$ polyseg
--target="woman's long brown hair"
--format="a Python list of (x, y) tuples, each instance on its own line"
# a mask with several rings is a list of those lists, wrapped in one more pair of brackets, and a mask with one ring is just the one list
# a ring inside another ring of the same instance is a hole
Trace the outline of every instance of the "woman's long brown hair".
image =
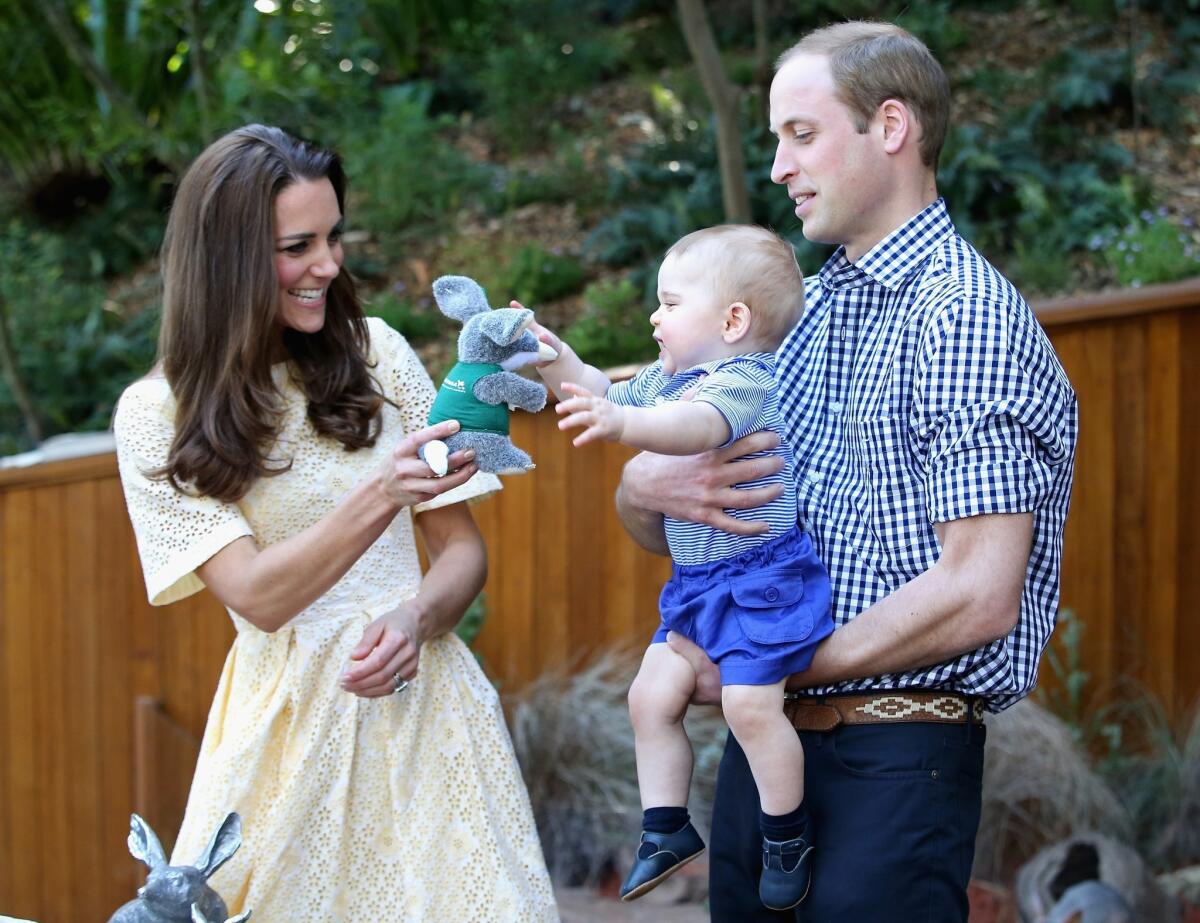
[[(272, 359), (278, 357), (278, 281), (275, 269), (274, 203), (279, 192), (296, 181), (330, 179), (343, 215), (345, 211), (345, 175), (338, 155), (305, 143), (272, 126), (250, 125), (231, 132), (209, 146), (189, 168), (178, 189), (167, 226), (162, 253), (164, 295), (158, 357), (177, 404), (175, 436), (165, 466), (152, 474), (167, 478), (176, 488), (230, 502), (241, 499), (256, 479), (281, 473), (290, 468), (290, 459), (269, 457), (278, 432), (282, 401), (271, 374)], [(328, 288), (324, 328), (312, 335), (285, 328), (284, 345), (308, 404), (308, 417), (318, 432), (339, 440), (349, 450), (373, 445), (380, 429), (381, 394), (366, 365), (367, 327), (351, 276), (343, 269)]]

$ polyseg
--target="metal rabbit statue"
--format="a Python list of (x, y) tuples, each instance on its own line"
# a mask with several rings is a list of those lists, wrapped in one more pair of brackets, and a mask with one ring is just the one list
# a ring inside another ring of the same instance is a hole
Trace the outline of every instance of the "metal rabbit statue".
[(146, 883), (138, 891), (138, 896), (118, 909), (108, 923), (194, 923), (199, 920), (208, 923), (236, 923), (250, 918), (248, 911), (229, 920), (226, 903), (207, 883), (207, 879), (232, 857), (241, 844), (241, 820), (239, 814), (231, 812), (225, 818), (194, 866), (169, 866), (159, 840), (149, 825), (137, 814), (131, 815), (131, 830), (128, 841), (131, 854), (146, 864), (150, 870)]
[(192, 904), (192, 923), (242, 923), (250, 918), (252, 911), (246, 911), (224, 921), (214, 920), (208, 920), (198, 908), (196, 904)]

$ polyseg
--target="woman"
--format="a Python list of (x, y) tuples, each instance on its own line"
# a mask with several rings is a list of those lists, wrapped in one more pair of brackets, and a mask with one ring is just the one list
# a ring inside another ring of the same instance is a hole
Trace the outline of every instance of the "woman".
[[(177, 860), (192, 861), (228, 810), (242, 814), (245, 845), (212, 880), (234, 914), (248, 908), (264, 921), (551, 921), (558, 917), (528, 802), (494, 690), (451, 629), (484, 583), (486, 551), (464, 501), (500, 488), (494, 476), (478, 473), (465, 452), (450, 457), (451, 473), (438, 480), (416, 454), (419, 444), (454, 433), (455, 422), (424, 426), (435, 389), (404, 339), (377, 319), (364, 319), (350, 276), (341, 271), (345, 182), (339, 158), (273, 128), (251, 125), (228, 134), (202, 153), (180, 183), (163, 244), (164, 301), (159, 364), (151, 375), (126, 389), (114, 418), (120, 470), (152, 604), (166, 604), (207, 587), (227, 606), (238, 632), (218, 686), (176, 850)], [(431, 563), (422, 579), (411, 526), (416, 519)]]

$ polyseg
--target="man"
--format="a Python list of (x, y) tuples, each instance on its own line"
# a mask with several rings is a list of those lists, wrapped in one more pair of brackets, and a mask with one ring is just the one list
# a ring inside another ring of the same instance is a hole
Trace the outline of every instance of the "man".
[[(1076, 434), (1075, 394), (1021, 294), (956, 233), (936, 189), (936, 164), (948, 122), (949, 90), (943, 70), (922, 43), (897, 26), (849, 22), (815, 31), (781, 57), (770, 93), (771, 128), (779, 139), (771, 178), (788, 189), (807, 239), (841, 245), (816, 276), (807, 280), (807, 312), (777, 355), (781, 410), (796, 457), (799, 516), (831, 574), (836, 632), (819, 648), (811, 668), (788, 683), (804, 695), (786, 706), (804, 745), (806, 798), (816, 846), (811, 892), (794, 919), (862, 922), (967, 920), (966, 893), (980, 808), (985, 709), (998, 712), (1029, 693), (1057, 612), (1062, 533), (1069, 498)], [(734, 486), (768, 474), (773, 461), (736, 459), (770, 445), (774, 437), (758, 433), (724, 449), (685, 459), (642, 454), (629, 462), (617, 503), (628, 530), (643, 546), (663, 552), (662, 514), (744, 531), (725, 509), (759, 506), (774, 488), (739, 490)], [(744, 757), (731, 737), (720, 769), (711, 851), (711, 904), (713, 921), (774, 921), (793, 918), (761, 906), (756, 885), (762, 866), (758, 797)], [(674, 635), (671, 645), (690, 659), (703, 679), (696, 698), (714, 701), (715, 674), (697, 647)]]

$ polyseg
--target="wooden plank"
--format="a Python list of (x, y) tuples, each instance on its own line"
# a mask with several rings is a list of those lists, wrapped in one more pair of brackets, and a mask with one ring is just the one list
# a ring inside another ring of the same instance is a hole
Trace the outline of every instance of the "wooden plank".
[(1039, 321), (1048, 330), (1071, 325), (1090, 324), (1096, 326), (1116, 322), (1121, 319), (1158, 312), (1194, 311), (1200, 304), (1200, 277), (1135, 289), (1121, 289), (1043, 300), (1031, 304)]
[(1148, 358), (1144, 318), (1123, 321), (1115, 327), (1111, 356), (1111, 385), (1107, 390), (1113, 397), (1113, 418), (1105, 430), (1113, 457), (1113, 519), (1110, 526), (1114, 551), (1113, 586), (1113, 607), (1108, 628), (1103, 674), (1113, 677), (1118, 669), (1134, 676), (1144, 676), (1147, 670), (1145, 641), (1140, 632), (1139, 617), (1146, 604), (1145, 594), (1150, 565), (1145, 554), (1143, 524), (1146, 516), (1147, 436), (1147, 395), (1145, 386)]
[(34, 528), (29, 537), (37, 545), (33, 559), (35, 584), (39, 598), (34, 632), (38, 682), (35, 709), (39, 779), (39, 821), (42, 826), (41, 855), (43, 865), (41, 898), (44, 916), (56, 920), (72, 919), (70, 881), (80, 871), (72, 866), (69, 845), (72, 833), (66, 798), (62, 797), (69, 783), (68, 770), (70, 756), (65, 733), (69, 703), (67, 685), (73, 683), (74, 666), (65, 656), (67, 606), (64, 589), (64, 575), (59, 565), (60, 540), (65, 516), (60, 488), (56, 485), (38, 489), (34, 495)]
[(537, 469), (533, 474), (537, 494), (533, 552), (535, 563), (534, 623), (537, 627), (533, 673), (538, 675), (549, 667), (565, 665), (572, 657), (570, 625), (573, 613), (573, 601), (570, 595), (570, 577), (571, 563), (563, 552), (571, 526), (570, 515), (574, 485), (568, 479), (568, 454), (572, 449), (568, 435), (558, 430), (554, 398), (551, 394), (550, 405), (531, 422), (532, 446)]
[(9, 865), (12, 887), (6, 897), (4, 912), (39, 920), (44, 914), (42, 899), (42, 878), (45, 873), (43, 839), (45, 834), (38, 811), (43, 794), (36, 709), (36, 702), (43, 681), (34, 629), (40, 607), (40, 593), (33, 577), (36, 535), (35, 491), (24, 489), (10, 490), (5, 495), (3, 544), (6, 576), (3, 586), (6, 644), (0, 655), (3, 659), (4, 683), (0, 706), (5, 711), (7, 736), (0, 753), (7, 766), (7, 790), (2, 794), (9, 806), (6, 838), (13, 846), (3, 861)]
[[(1052, 339), (1057, 353), (1077, 393), (1085, 396), (1080, 405), (1080, 426), (1071, 506), (1065, 529), (1062, 568), (1061, 608), (1071, 609), (1084, 624), (1083, 657), (1093, 677), (1093, 687), (1109, 681), (1113, 652), (1110, 635), (1114, 622), (1114, 575), (1116, 564), (1113, 542), (1114, 429), (1115, 419), (1112, 367), (1114, 340), (1112, 328), (1089, 328), (1058, 332)], [(1054, 684), (1045, 662), (1039, 682)]]
[(1181, 365), (1179, 391), (1183, 405), (1177, 418), (1179, 425), (1179, 477), (1177, 503), (1179, 515), (1177, 568), (1174, 578), (1177, 587), (1175, 625), (1176, 636), (1175, 659), (1176, 686), (1173, 696), (1176, 717), (1186, 715), (1200, 699), (1200, 620), (1196, 615), (1200, 610), (1200, 535), (1194, 523), (1200, 504), (1200, 427), (1191, 415), (1200, 386), (1200, 312), (1193, 312), (1181, 318), (1179, 352)]
[(118, 472), (115, 453), (107, 452), (77, 458), (45, 463), (24, 467), (0, 468), (0, 490), (26, 488), (70, 483), (78, 481), (88, 481), (114, 475)]
[(64, 849), (75, 872), (67, 883), (74, 918), (86, 918), (106, 903), (102, 878), (93, 871), (102, 867), (102, 802), (100, 761), (107, 743), (101, 734), (100, 711), (101, 684), (99, 638), (104, 616), (96, 589), (101, 583), (98, 561), (101, 522), (97, 508), (98, 481), (70, 482), (58, 487), (66, 514), (60, 520), (54, 548), (58, 550), (57, 568), (64, 576), (66, 626), (63, 665), (69, 704), (64, 716), (70, 773), (66, 790), (71, 826)]
[(149, 616), (138, 556), (119, 481), (112, 475), (99, 481), (96, 505), (102, 530), (97, 559), (99, 607), (103, 613), (103, 625), (97, 642), (99, 670), (103, 678), (98, 697), (98, 712), (105, 739), (101, 760), (102, 826), (98, 837), (104, 859), (96, 871), (104, 886), (104, 908), (109, 913), (133, 896), (142, 876), (142, 867), (130, 858), (125, 846), (134, 805), (134, 781), (132, 707), (139, 674), (138, 659), (146, 660), (146, 646), (155, 642), (144, 637), (145, 625), (139, 623), (138, 615)]

